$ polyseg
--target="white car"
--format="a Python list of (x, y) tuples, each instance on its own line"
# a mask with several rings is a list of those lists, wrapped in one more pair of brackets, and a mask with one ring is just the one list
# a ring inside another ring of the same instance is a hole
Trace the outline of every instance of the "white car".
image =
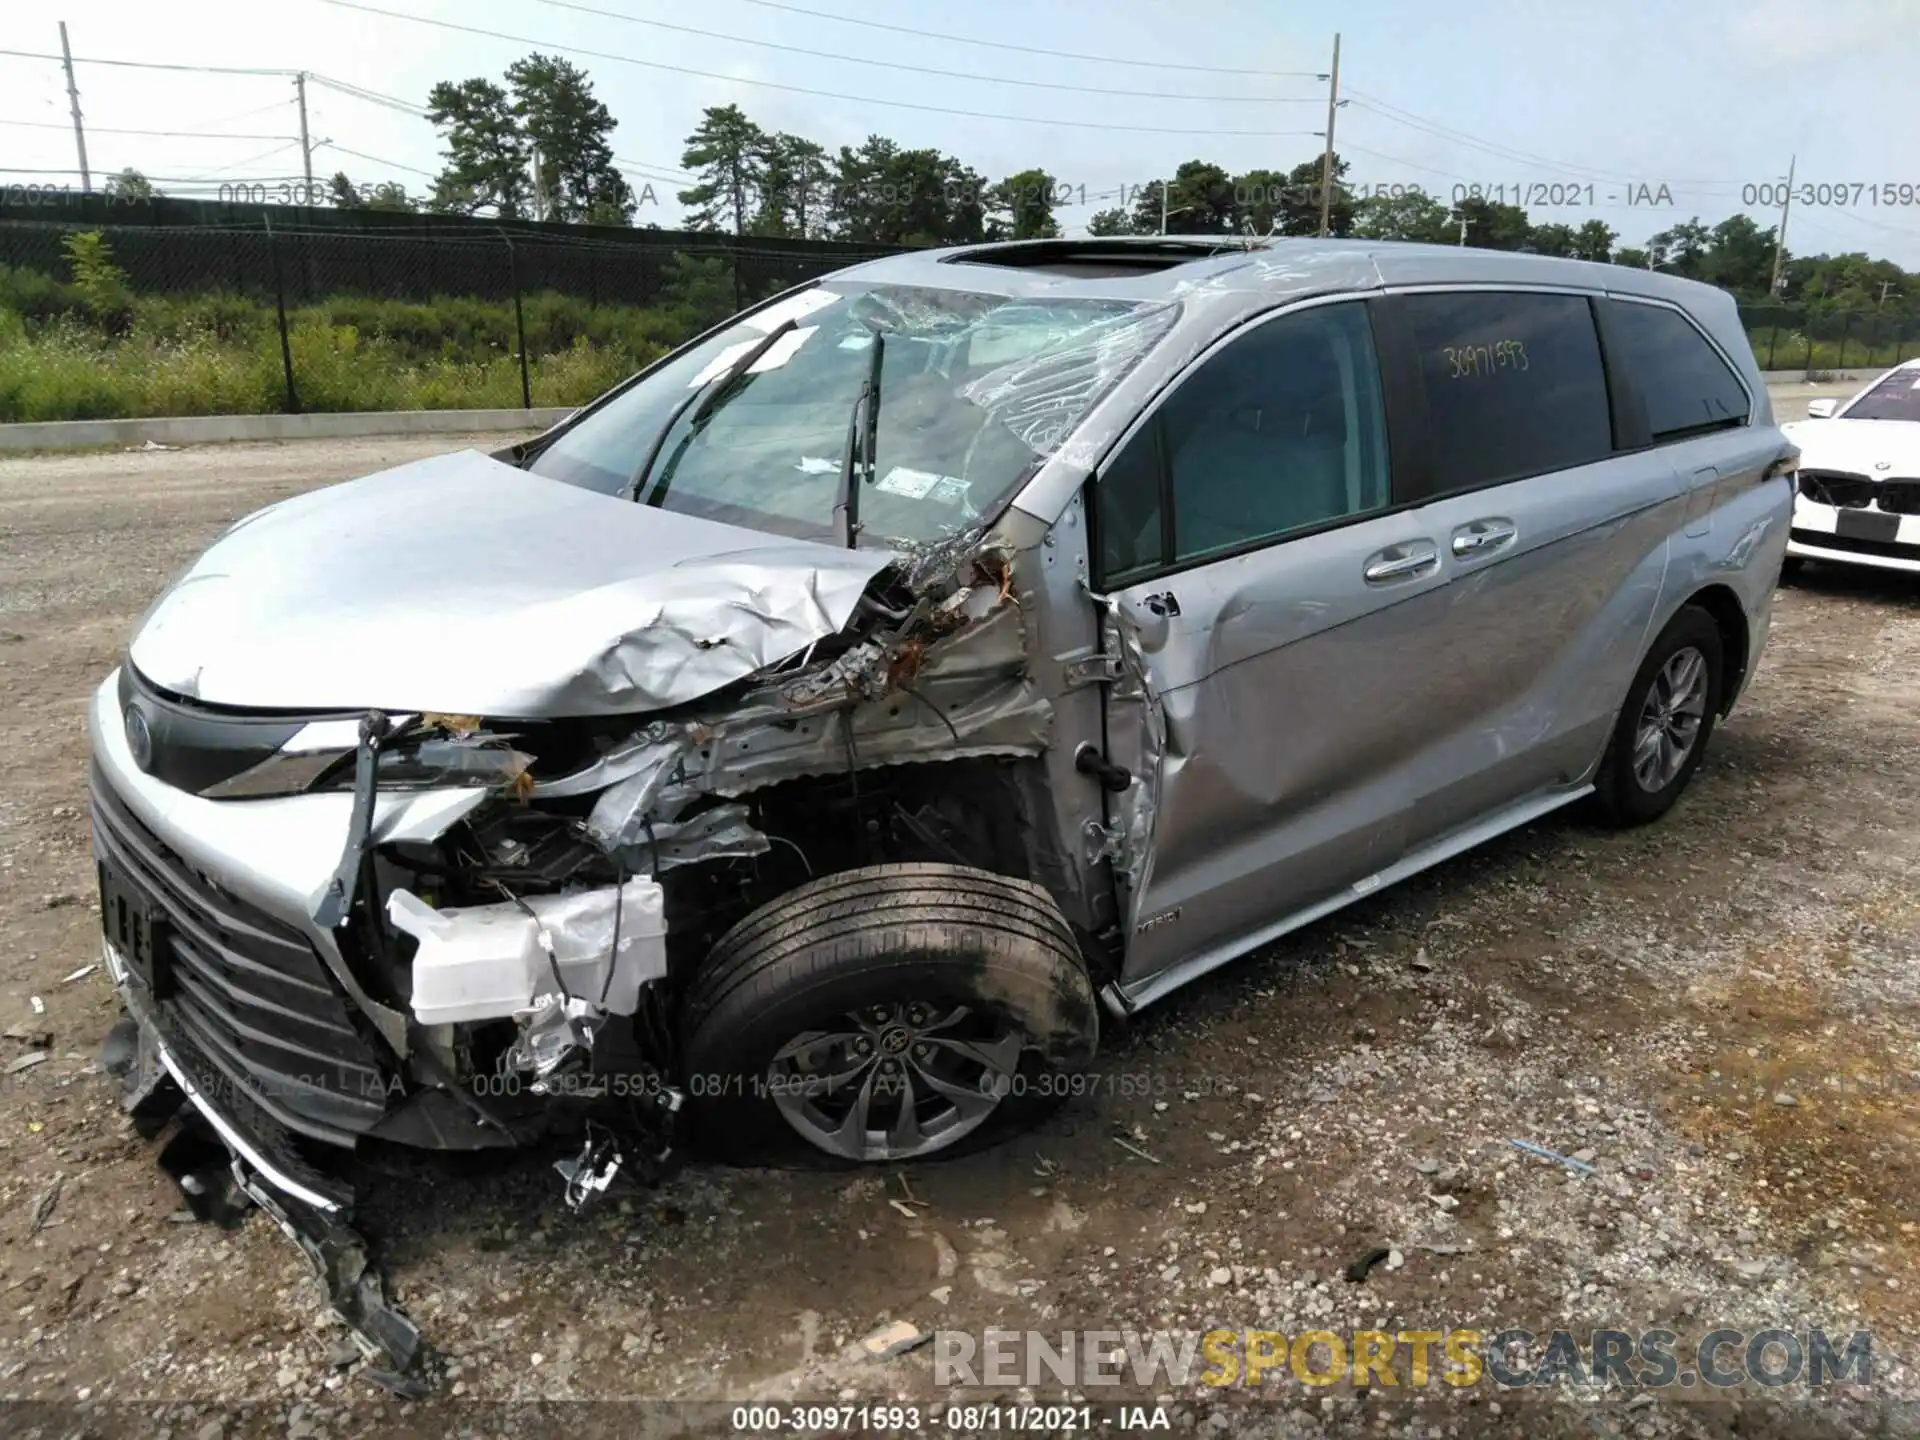
[(1781, 427), (1801, 450), (1798, 489), (1785, 563), (1789, 572), (1806, 558), (1920, 572), (1920, 358), (1888, 371), (1843, 404), (1831, 399), (1814, 400), (1808, 407), (1809, 419)]

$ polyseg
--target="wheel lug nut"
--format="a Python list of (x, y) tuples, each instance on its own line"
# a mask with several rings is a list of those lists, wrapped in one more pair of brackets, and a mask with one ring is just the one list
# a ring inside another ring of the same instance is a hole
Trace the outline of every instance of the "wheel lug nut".
[(916, 1058), (924, 1060), (930, 1058), (932, 1051), (930, 1045), (922, 1043), (914, 1046), (913, 1053)]

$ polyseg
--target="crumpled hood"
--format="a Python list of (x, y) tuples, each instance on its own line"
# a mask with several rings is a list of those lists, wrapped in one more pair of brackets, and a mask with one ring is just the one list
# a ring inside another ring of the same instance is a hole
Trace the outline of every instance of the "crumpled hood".
[(1897, 420), (1853, 420), (1839, 418), (1793, 422), (1781, 427), (1785, 435), (1803, 451), (1799, 463), (1802, 468), (1851, 471), (1871, 478), (1920, 477), (1920, 423)]
[(694, 699), (785, 658), (845, 626), (867, 584), (894, 556), (789, 539), (637, 505), (524, 472), (472, 450), (425, 460), (283, 501), (240, 522), (211, 547), (151, 608), (133, 638), (130, 661), (156, 685), (211, 703), (261, 708), (422, 710), (519, 718), (637, 713)]

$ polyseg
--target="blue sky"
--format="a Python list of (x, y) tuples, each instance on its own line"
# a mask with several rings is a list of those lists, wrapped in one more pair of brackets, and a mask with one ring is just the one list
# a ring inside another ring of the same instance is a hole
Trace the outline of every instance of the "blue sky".
[[(1290, 167), (1318, 151), (1333, 31), (1343, 32), (1339, 145), (1358, 183), (1417, 183), (1447, 201), (1456, 185), (1556, 185), (1577, 204), (1529, 207), (1535, 221), (1605, 218), (1628, 244), (1695, 214), (1710, 224), (1741, 208), (1773, 220), (1742, 191), (1783, 177), (1793, 154), (1803, 183), (1904, 185), (1920, 196), (1920, 0), (1617, 0), (1605, 6), (1530, 0), (1476, 0), (1472, 5), (1252, 0), (1057, 0), (1053, 3), (791, 0), (814, 16), (742, 0), (577, 0), (598, 15), (544, 0), (367, 0), (378, 8), (521, 36), (581, 63), (620, 122), (615, 151), (658, 201), (638, 218), (673, 224), (682, 142), (705, 106), (736, 102), (765, 127), (804, 134), (834, 148), (875, 133), (952, 152), (991, 177), (1041, 165), (1085, 201), (1060, 213), (1080, 225), (1121, 186), (1143, 183), (1196, 156), (1235, 170)], [(69, 0), (45, 12), (16, 3), (0, 23), (0, 49), (55, 52), (63, 13), (76, 55), (212, 66), (307, 69), (418, 105), (434, 80), (498, 73), (533, 44), (441, 29), (313, 0)], [(78, 73), (96, 175), (131, 164), (153, 175), (200, 181), (297, 175), (290, 80), (82, 65)], [(312, 134), (345, 149), (322, 149), (315, 169), (425, 188), (439, 156), (431, 126), (417, 117), (316, 85), (309, 90)], [(0, 56), (0, 183), (76, 182), (65, 92), (57, 64)], [(1920, 204), (1874, 206), (1848, 192), (1845, 204), (1796, 204), (1788, 237), (1796, 253), (1865, 250), (1920, 269)], [(997, 43), (1139, 61), (1120, 65), (968, 44), (822, 18), (848, 16)], [(115, 134), (114, 130), (218, 131), (221, 137)], [(718, 38), (613, 18), (614, 14), (717, 33)], [(1664, 183), (1672, 204), (1630, 204)], [(825, 52), (799, 55), (744, 40)]]

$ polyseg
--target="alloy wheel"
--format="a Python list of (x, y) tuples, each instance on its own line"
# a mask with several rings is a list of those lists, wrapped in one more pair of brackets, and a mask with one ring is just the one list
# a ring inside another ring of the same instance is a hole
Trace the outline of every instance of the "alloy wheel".
[(1708, 694), (1708, 669), (1704, 653), (1694, 646), (1677, 649), (1656, 675), (1642, 705), (1632, 753), (1632, 769), (1638, 785), (1649, 793), (1659, 793), (1675, 780), (1695, 748), (1705, 718)]
[(1014, 1086), (1023, 1043), (1021, 1033), (1001, 1018), (969, 1007), (908, 1001), (860, 1007), (819, 1029), (802, 1032), (776, 1051), (765, 1077), (768, 1092), (785, 1119), (802, 1138), (827, 1153), (858, 1161), (896, 1161), (926, 1155), (947, 1147), (983, 1125)]

